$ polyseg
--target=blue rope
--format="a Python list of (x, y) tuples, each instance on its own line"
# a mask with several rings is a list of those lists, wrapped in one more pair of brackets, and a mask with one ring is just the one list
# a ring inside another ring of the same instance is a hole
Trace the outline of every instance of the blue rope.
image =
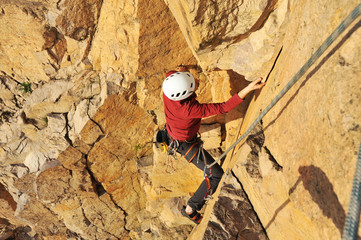
[[(311, 66), (325, 51), (334, 41), (360, 14), (361, 4), (359, 4), (345, 19), (329, 37), (323, 43), (317, 50), (302, 67), (294, 76), (290, 81), (272, 101), (258, 117), (243, 135), (234, 143), (213, 163), (206, 166), (209, 168), (218, 162), (231, 150), (249, 134), (258, 123), (270, 110), (285, 94), (305, 73)], [(355, 240), (357, 236), (360, 215), (361, 205), (361, 143), (360, 146), (357, 162), (356, 170), (353, 182), (353, 186), (351, 194), (349, 209), (346, 217), (343, 235), (343, 240)]]
[(361, 208), (361, 142), (360, 144), (357, 161), (355, 174), (354, 175), (353, 184), (349, 206), (348, 212), (346, 217), (344, 229), (343, 234), (343, 240), (353, 240), (357, 239), (358, 228)]
[(305, 73), (311, 66), (325, 51), (344, 30), (360, 15), (361, 4), (359, 4), (346, 18), (337, 28), (326, 40), (294, 76), (290, 81), (272, 101), (258, 117), (243, 135), (233, 143), (213, 164), (207, 165), (208, 169), (218, 162), (231, 150), (247, 136), (253, 129), (258, 123), (270, 110), (285, 94), (289, 90)]

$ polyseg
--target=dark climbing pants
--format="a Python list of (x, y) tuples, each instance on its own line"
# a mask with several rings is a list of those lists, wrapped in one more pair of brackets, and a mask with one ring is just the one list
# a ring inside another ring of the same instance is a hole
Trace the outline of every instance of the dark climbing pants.
[[(188, 162), (190, 161), (198, 168), (203, 171), (198, 174), (203, 174), (205, 163), (201, 152), (199, 156), (199, 159), (197, 159), (198, 155), (198, 151), (200, 151), (200, 144), (198, 139), (191, 142), (180, 142), (177, 152), (186, 158)], [(192, 197), (189, 199), (188, 204), (192, 209), (197, 210), (201, 210), (201, 209), (205, 203), (205, 197), (207, 193), (207, 184), (205, 179), (203, 181)], [(217, 163), (210, 168), (212, 169), (206, 168), (206, 173), (209, 177), (211, 189), (211, 193), (215, 192), (217, 188), (222, 176), (224, 172), (220, 165)], [(215, 161), (211, 155), (204, 149), (204, 154), (206, 159), (206, 163), (209, 164), (213, 163)]]

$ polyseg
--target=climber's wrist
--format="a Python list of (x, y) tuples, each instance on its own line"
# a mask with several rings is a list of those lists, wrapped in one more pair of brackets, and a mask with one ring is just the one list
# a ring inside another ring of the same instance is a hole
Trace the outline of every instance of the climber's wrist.
[(248, 86), (246, 87), (240, 91), (239, 90), (238, 95), (241, 99), (246, 99), (244, 98), (248, 95), (249, 91), (250, 93), (251, 91)]

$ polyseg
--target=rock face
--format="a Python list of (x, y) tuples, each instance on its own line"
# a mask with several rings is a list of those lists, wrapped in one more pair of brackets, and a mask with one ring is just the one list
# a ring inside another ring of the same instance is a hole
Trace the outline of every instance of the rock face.
[(198, 1), (190, 0), (179, 3), (175, 0), (166, 0), (169, 7), (176, 18), (184, 35), (199, 63), (205, 69), (231, 69), (246, 77), (249, 81), (259, 76), (266, 75), (272, 66), (274, 55), (277, 50), (276, 46), (278, 42), (281, 32), (279, 30), (287, 15), (287, 1), (262, 0), (256, 1), (238, 1), (234, 0), (220, 1), (210, 1), (202, 0)]
[(203, 239), (233, 239), (237, 236), (237, 239), (262, 240), (269, 239), (263, 228), (259, 221), (258, 217), (253, 210), (253, 206), (249, 203), (247, 195), (246, 195), (236, 177), (234, 177), (232, 172), (228, 172), (224, 179), (224, 183), (221, 189), (221, 193), (219, 194), (217, 203), (214, 206), (214, 210), (209, 220), (208, 225), (204, 234)]
[(57, 1), (1, 1), (0, 13), (0, 239), (278, 239), (340, 239), (347, 213), (361, 131), (361, 104), (360, 19), (356, 20), (311, 68), (271, 110), (245, 139), (220, 162), (226, 173), (219, 188), (202, 211), (205, 219), (196, 227), (179, 212), (202, 180), (202, 173), (180, 156), (169, 158), (153, 145), (155, 131), (165, 125), (161, 93), (161, 85), (166, 72), (181, 64), (186, 64), (193, 75), (200, 80), (199, 102), (224, 102), (260, 75), (268, 80), (265, 88), (246, 97), (244, 102), (227, 114), (204, 119), (200, 131), (205, 147), (216, 158), (246, 130), (329, 35), (357, 5), (349, 2), (265, 0), (253, 1), (158, 0), (150, 1), (65, 0)]

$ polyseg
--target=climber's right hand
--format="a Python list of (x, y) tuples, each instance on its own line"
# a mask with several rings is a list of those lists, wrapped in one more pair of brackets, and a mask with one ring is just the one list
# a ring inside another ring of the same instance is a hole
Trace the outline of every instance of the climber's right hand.
[(261, 77), (260, 77), (256, 80), (251, 82), (248, 86), (241, 90), (238, 94), (241, 99), (244, 99), (250, 92), (255, 90), (260, 89), (265, 85), (265, 82), (262, 82), (263, 78)]

